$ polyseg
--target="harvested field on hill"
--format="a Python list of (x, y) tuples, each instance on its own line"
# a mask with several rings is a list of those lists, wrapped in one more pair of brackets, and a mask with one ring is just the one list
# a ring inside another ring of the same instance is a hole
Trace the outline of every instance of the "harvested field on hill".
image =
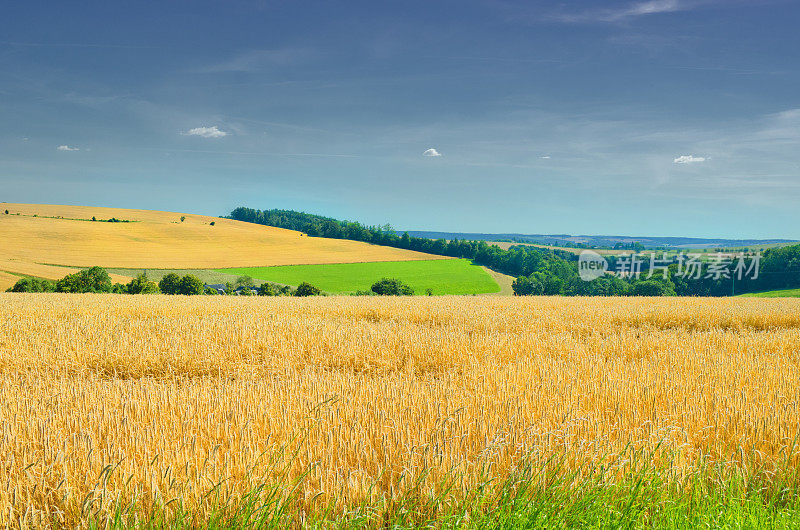
[(0, 271), (0, 292), (4, 291), (12, 286), (19, 280), (19, 276), (14, 275), (6, 272)]
[[(447, 259), (439, 256), (351, 241), (308, 237), (298, 232), (207, 216), (153, 211), (71, 206), (10, 204), (1, 204), (0, 210), (9, 209), (10, 215), (0, 214), (0, 242), (3, 261), (14, 260), (21, 269), (7, 271), (0, 263), (0, 270), (37, 276), (32, 267), (38, 265), (61, 265), (75, 267), (101, 266), (109, 268), (186, 269), (306, 264)], [(113, 218), (127, 222), (106, 222)]]

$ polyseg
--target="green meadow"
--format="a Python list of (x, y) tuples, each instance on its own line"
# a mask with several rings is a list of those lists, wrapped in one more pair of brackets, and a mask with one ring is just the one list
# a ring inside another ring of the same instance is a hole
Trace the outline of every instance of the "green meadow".
[(800, 297), (800, 289), (786, 289), (782, 290), (777, 290), (761, 292), (753, 293), (749, 293), (741, 295), (743, 297), (758, 297), (767, 298), (790, 297)]
[(496, 293), (500, 291), (500, 287), (492, 277), (481, 267), (464, 258), (444, 260), (326, 264), (233, 268), (219, 269), (219, 272), (250, 276), (256, 279), (291, 285), (297, 285), (303, 282), (308, 282), (329, 293), (350, 293), (361, 290), (369, 290), (372, 284), (383, 278), (398, 278), (413, 288), (416, 294), (425, 294), (428, 289), (435, 295), (454, 295)]

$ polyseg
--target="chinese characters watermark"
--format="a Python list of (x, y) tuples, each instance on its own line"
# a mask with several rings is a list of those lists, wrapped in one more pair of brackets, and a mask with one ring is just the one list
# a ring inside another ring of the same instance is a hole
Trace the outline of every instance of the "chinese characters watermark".
[(729, 280), (758, 279), (762, 253), (726, 253), (718, 252), (703, 259), (703, 255), (695, 253), (660, 254), (654, 251), (640, 254), (628, 254), (616, 257), (612, 271), (607, 259), (593, 250), (585, 250), (579, 255), (578, 270), (581, 280), (590, 281), (601, 277), (610, 271), (620, 277), (639, 279), (648, 279), (656, 277), (666, 278), (674, 276), (692, 280), (709, 279), (714, 281)]

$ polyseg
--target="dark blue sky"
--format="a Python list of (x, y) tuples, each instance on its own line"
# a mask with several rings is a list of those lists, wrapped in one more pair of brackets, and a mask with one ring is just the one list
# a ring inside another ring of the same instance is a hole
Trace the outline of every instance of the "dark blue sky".
[(6, 6), (0, 22), (0, 201), (86, 204), (223, 214), (238, 205), (300, 209), (370, 223), (390, 222), (398, 228), (487, 232), (572, 233), (732, 237), (800, 237), (800, 2), (656, 0), (643, 2), (236, 2), (21, 2)]

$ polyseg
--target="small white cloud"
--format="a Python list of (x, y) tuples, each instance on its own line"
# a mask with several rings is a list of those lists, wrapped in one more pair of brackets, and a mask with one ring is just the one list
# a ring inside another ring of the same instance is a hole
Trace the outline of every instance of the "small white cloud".
[(67, 145), (59, 145), (56, 150), (63, 151), (79, 151), (80, 149), (76, 147), (72, 147)]
[(193, 128), (184, 133), (184, 135), (195, 136), (199, 136), (205, 138), (219, 138), (227, 136), (229, 134), (227, 132), (220, 130), (216, 125), (211, 127), (201, 127)]
[(549, 155), (543, 155), (545, 156), (541, 156), (538, 158), (546, 160), (551, 159), (551, 156)]
[(699, 163), (704, 162), (708, 159), (706, 157), (702, 157), (691, 155), (682, 155), (674, 159), (674, 163), (679, 164), (684, 164)]
[(423, 152), (423, 156), (430, 157), (438, 157), (443, 156), (434, 148), (429, 148)]

